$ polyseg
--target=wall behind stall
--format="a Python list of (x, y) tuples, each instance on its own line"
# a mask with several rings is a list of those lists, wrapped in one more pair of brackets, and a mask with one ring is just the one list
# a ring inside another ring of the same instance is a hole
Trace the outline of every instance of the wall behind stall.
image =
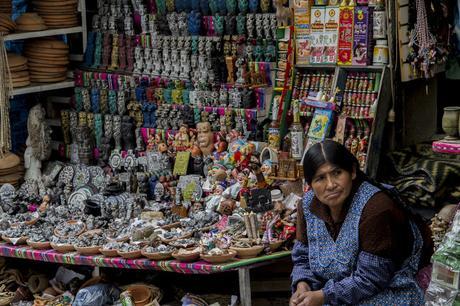
[(404, 147), (422, 142), (431, 141), (437, 132), (438, 121), (437, 117), (438, 111), (438, 102), (439, 82), (437, 77), (428, 80), (420, 79), (408, 82), (402, 83), (400, 87), (401, 96), (397, 104), (397, 112), (396, 149)]

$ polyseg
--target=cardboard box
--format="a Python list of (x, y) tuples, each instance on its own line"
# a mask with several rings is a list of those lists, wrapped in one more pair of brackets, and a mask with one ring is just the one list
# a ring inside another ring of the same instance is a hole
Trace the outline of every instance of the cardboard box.
[(338, 65), (352, 65), (353, 41), (353, 29), (354, 11), (353, 7), (340, 7), (339, 31), (338, 52)]
[(367, 65), (371, 64), (372, 60), (372, 54), (371, 50), (372, 40), (372, 24), (371, 20), (372, 12), (372, 8), (365, 6), (355, 6), (354, 19), (353, 44), (353, 59), (352, 61), (353, 65)]
[(310, 24), (311, 19), (310, 14), (310, 8), (300, 8), (294, 10), (294, 24), (295, 26), (299, 25)]
[(325, 64), (334, 64), (337, 62), (338, 48), (338, 33), (339, 23), (340, 11), (339, 7), (326, 7), (325, 14), (325, 23), (324, 46), (324, 50), (322, 62)]
[(311, 32), (310, 25), (301, 25), (296, 27), (296, 63), (299, 64), (309, 64), (310, 62), (311, 35)]
[(325, 7), (312, 7), (311, 12), (311, 40), (310, 63), (313, 64), (321, 64), (323, 60), (324, 44), (325, 15)]

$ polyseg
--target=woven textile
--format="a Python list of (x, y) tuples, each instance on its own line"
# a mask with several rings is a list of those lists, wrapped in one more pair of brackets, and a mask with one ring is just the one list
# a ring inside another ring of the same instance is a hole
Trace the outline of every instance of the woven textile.
[(460, 196), (460, 155), (451, 155), (432, 152), (431, 144), (421, 144), (399, 151), (393, 152), (389, 154), (389, 159), (392, 170), (388, 183), (389, 183), (397, 188), (402, 198), (410, 205), (440, 208), (444, 203), (457, 203)]

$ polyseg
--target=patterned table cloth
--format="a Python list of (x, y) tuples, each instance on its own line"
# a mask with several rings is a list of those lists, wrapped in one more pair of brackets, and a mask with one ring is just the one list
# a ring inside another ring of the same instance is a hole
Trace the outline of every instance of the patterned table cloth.
[(15, 246), (3, 243), (0, 243), (0, 256), (26, 259), (38, 261), (68, 264), (104, 267), (134, 269), (148, 269), (171, 272), (186, 274), (210, 274), (233, 270), (244, 267), (254, 267), (260, 265), (266, 265), (278, 259), (290, 256), (291, 251), (282, 251), (267, 255), (249, 259), (235, 259), (227, 263), (221, 264), (210, 264), (204, 261), (200, 261), (192, 263), (185, 263), (174, 260), (158, 261), (153, 261), (145, 258), (139, 259), (124, 259), (120, 257), (109, 258), (102, 255), (90, 256), (83, 256), (75, 252), (62, 254), (53, 250), (36, 250), (26, 246)]

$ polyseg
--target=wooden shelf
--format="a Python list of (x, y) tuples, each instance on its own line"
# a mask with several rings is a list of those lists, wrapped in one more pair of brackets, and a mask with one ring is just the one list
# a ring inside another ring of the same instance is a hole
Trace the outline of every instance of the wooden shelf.
[(297, 68), (326, 69), (333, 69), (337, 67), (344, 69), (369, 69), (380, 70), (387, 66), (381, 65), (371, 65), (367, 66), (357, 65), (346, 65), (326, 64), (296, 64), (295, 67)]
[(13, 91), (13, 96), (33, 93), (42, 92), (61, 89), (74, 87), (75, 85), (74, 81), (73, 79), (69, 79), (61, 82), (47, 84), (45, 83), (33, 83), (30, 85), (25, 87), (19, 88), (14, 88)]
[(42, 37), (58, 35), (62, 35), (75, 33), (79, 33), (83, 32), (83, 27), (81, 26), (77, 26), (79, 27), (64, 28), (60, 29), (53, 29), (41, 31), (26, 32), (16, 33), (10, 34), (4, 37), (4, 41), (10, 41), (26, 39)]

